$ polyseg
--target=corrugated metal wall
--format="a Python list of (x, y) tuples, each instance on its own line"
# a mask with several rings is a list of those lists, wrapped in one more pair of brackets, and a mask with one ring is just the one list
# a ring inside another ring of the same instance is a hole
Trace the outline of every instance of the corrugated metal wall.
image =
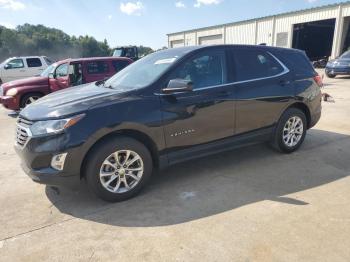
[(226, 28), (226, 43), (237, 44), (255, 44), (255, 40), (256, 24), (254, 20), (253, 22), (251, 22), (239, 24), (228, 26)]
[[(335, 37), (332, 55), (335, 56), (339, 54), (341, 39), (342, 37), (343, 17), (350, 16), (350, 2), (339, 5), (335, 5), (279, 15), (253, 20), (217, 26), (173, 34), (168, 35), (169, 47), (173, 47), (172, 42), (183, 39), (183, 45), (214, 44), (222, 43), (231, 44), (256, 44), (265, 43), (269, 45), (291, 47), (293, 34), (293, 25), (303, 23), (335, 18), (337, 20), (335, 32)], [(217, 39), (222, 34), (222, 41)], [(204, 37), (206, 37), (204, 42), (199, 40)], [(278, 37), (283, 45), (278, 44)]]

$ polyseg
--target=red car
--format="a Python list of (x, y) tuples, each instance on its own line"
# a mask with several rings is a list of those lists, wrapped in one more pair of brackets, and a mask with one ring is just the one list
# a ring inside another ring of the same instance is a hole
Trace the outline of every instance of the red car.
[(90, 58), (68, 59), (57, 62), (48, 67), (41, 75), (34, 77), (13, 81), (3, 84), (0, 88), (0, 103), (2, 103), (5, 108), (13, 110), (19, 110), (30, 104), (40, 98), (52, 92), (70, 87), (101, 80), (107, 79), (133, 62), (131, 59), (118, 57), (99, 57), (97, 58)]

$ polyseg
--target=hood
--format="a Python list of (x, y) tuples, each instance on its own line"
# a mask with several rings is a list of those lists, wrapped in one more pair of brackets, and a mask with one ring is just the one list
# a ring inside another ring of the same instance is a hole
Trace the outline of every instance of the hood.
[(350, 66), (350, 59), (348, 58), (339, 58), (331, 60), (328, 63), (328, 65), (331, 65), (335, 67), (342, 67), (346, 66), (346, 67)]
[(48, 83), (48, 77), (37, 76), (35, 77), (25, 78), (23, 79), (11, 81), (3, 84), (2, 86), (4, 90), (5, 91), (7, 91), (9, 89), (16, 87), (28, 86), (39, 85), (47, 85)]
[(93, 107), (101, 104), (104, 105), (109, 104), (111, 101), (120, 100), (126, 95), (121, 95), (128, 91), (121, 89), (111, 89), (100, 86), (96, 86), (94, 82), (88, 84), (82, 85), (75, 87), (71, 87), (45, 96), (21, 111), (20, 116), (33, 121), (39, 120), (63, 118), (67, 116), (82, 113)]
[(36, 102), (22, 110), (20, 114), (23, 117), (29, 120), (38, 120), (60, 118), (70, 115), (81, 113), (96, 105), (109, 102), (118, 98), (118, 96), (124, 91), (120, 90), (111, 89), (100, 86), (96, 86), (95, 83), (89, 83), (81, 86), (73, 87), (50, 94), (42, 98)]

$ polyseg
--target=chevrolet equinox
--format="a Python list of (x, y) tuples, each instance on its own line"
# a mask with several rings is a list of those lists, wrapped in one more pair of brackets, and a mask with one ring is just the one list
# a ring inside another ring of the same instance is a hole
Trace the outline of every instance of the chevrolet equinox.
[(58, 186), (78, 185), (81, 179), (86, 179), (89, 188), (102, 199), (113, 202), (125, 200), (137, 194), (149, 179), (154, 169), (160, 169), (173, 164), (254, 143), (269, 142), (278, 150), (284, 153), (290, 153), (298, 149), (304, 141), (306, 131), (315, 125), (321, 116), (321, 90), (322, 80), (313, 68), (304, 52), (296, 50), (259, 46), (218, 45), (177, 48), (153, 53), (125, 68), (106, 81), (101, 81), (75, 87), (48, 95), (25, 108), (18, 116), (15, 148), (22, 161), (22, 168), (35, 182)]

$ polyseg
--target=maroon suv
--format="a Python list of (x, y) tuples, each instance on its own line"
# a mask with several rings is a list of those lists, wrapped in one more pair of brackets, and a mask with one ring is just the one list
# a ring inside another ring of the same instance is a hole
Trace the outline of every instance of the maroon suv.
[(110, 77), (133, 62), (130, 58), (102, 57), (98, 58), (90, 58), (68, 59), (57, 62), (48, 67), (41, 75), (34, 77), (13, 81), (3, 84), (0, 88), (0, 103), (2, 103), (5, 108), (13, 110), (18, 110), (25, 107), (41, 97), (53, 92), (69, 87), (106, 79)]

